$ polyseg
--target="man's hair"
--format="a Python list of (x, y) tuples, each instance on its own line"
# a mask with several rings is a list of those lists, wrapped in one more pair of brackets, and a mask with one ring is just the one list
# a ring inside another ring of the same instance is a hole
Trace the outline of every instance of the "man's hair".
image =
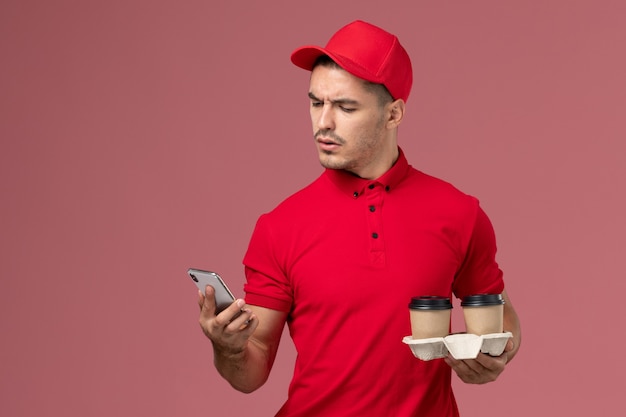
[[(365, 80), (361, 79), (366, 89), (377, 96), (380, 107), (383, 107), (387, 104), (393, 101), (393, 97), (388, 90), (383, 84), (375, 83)], [(322, 55), (318, 57), (313, 65), (313, 69), (319, 65), (325, 67), (343, 69), (340, 65), (336, 63), (333, 59), (326, 55)]]

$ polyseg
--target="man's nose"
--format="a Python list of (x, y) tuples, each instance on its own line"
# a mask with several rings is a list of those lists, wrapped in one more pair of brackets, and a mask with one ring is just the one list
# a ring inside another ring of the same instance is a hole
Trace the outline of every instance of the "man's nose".
[(331, 104), (324, 103), (320, 111), (319, 116), (317, 121), (318, 129), (325, 130), (334, 129), (334, 120), (332, 112)]

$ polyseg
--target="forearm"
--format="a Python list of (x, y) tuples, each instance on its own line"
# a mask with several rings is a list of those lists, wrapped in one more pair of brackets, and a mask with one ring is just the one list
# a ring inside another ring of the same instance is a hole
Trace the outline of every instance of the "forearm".
[(503, 297), (505, 301), (504, 310), (504, 331), (510, 331), (513, 335), (512, 342), (513, 340), (513, 349), (508, 352), (508, 362), (510, 362), (517, 353), (520, 347), (522, 338), (520, 322), (516, 312), (512, 305), (507, 293), (503, 292)]
[(214, 363), (216, 368), (222, 377), (228, 381), (236, 390), (246, 393), (250, 393), (261, 387), (267, 381), (271, 367), (271, 361), (269, 353), (251, 339), (243, 351), (233, 353), (221, 351), (214, 345)]

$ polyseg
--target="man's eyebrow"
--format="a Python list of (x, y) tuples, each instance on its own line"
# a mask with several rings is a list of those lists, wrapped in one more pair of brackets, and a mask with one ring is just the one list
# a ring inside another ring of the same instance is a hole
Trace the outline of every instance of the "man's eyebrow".
[[(337, 98), (339, 99), (329, 100), (332, 104), (340, 104), (358, 105), (359, 103), (357, 100), (345, 98)], [(308, 95), (311, 100), (320, 102), (324, 101), (315, 96), (312, 92), (309, 92)]]

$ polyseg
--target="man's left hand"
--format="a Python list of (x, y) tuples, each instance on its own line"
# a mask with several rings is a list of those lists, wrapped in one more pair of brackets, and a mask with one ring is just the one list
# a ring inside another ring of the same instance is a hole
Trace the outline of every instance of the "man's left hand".
[(513, 343), (510, 339), (502, 355), (495, 357), (482, 353), (478, 354), (477, 358), (473, 359), (457, 360), (450, 355), (443, 360), (452, 368), (463, 382), (473, 384), (484, 384), (490, 382), (495, 381), (504, 370), (508, 359), (508, 352), (513, 350)]

